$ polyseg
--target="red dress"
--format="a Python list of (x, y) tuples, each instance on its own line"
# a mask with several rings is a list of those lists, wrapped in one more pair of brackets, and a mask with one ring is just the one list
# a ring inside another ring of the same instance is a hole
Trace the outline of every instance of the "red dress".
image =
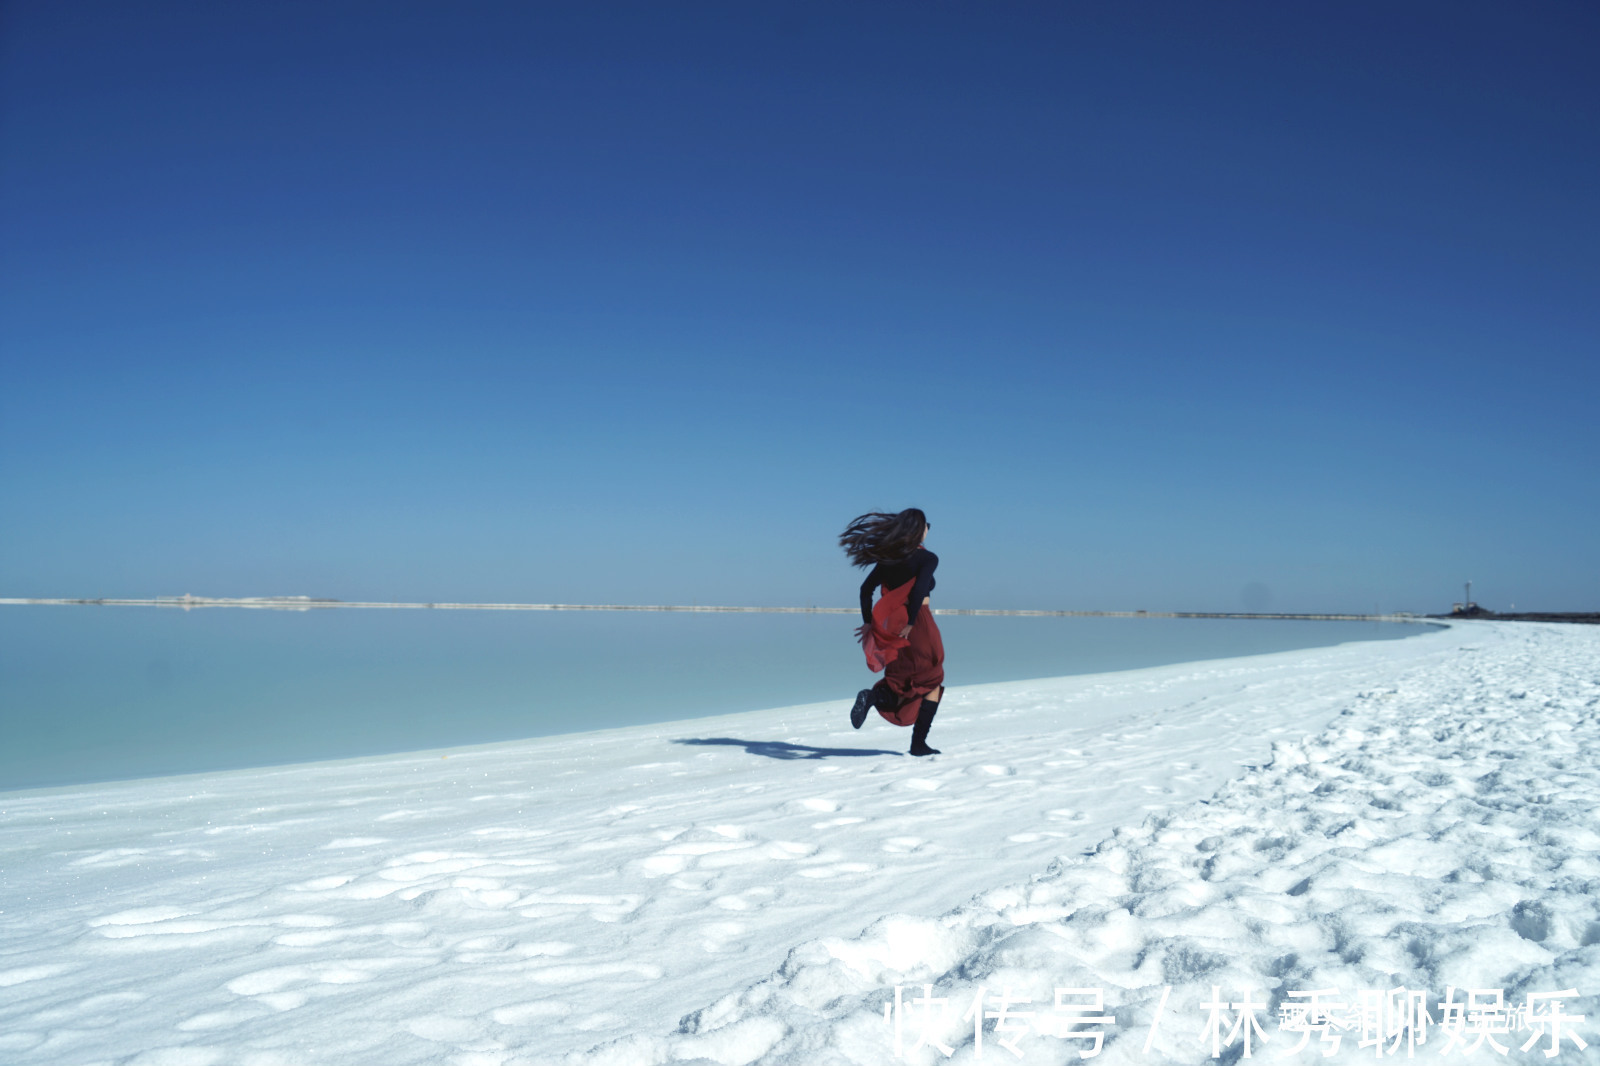
[(907, 726), (914, 724), (924, 696), (943, 685), (944, 678), (942, 637), (929, 607), (923, 605), (907, 639), (896, 636), (905, 627), (908, 614), (906, 600), (915, 582), (912, 578), (894, 589), (882, 588), (873, 610), (873, 622), (858, 629), (868, 665), (874, 672), (884, 671), (886, 677), (874, 687), (885, 687), (899, 699), (899, 706), (891, 711), (878, 707), (879, 714), (894, 725)]

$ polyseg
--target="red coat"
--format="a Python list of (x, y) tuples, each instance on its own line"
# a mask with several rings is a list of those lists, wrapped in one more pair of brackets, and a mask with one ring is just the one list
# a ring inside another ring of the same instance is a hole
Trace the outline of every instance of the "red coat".
[(904, 726), (913, 724), (925, 695), (942, 686), (944, 679), (942, 637), (930, 609), (925, 604), (920, 610), (907, 640), (896, 635), (905, 627), (908, 614), (906, 600), (915, 582), (911, 580), (893, 589), (880, 589), (880, 597), (874, 606), (872, 624), (859, 627), (858, 632), (870, 670), (886, 672), (883, 684), (899, 698), (901, 704), (894, 711), (879, 710), (880, 715), (893, 724)]

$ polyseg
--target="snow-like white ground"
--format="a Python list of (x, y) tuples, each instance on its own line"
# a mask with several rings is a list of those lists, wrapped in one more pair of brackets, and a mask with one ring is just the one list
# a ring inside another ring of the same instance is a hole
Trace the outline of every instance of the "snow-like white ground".
[[(1099, 990), (1107, 1019), (1099, 1062), (1212, 1062), (1211, 1020), (1222, 1062), (1242, 1056), (1244, 1026), (1226, 1043), (1235, 1021), (1255, 1010), (1254, 1057), (1285, 1061), (1347, 1060), (1379, 1056), (1360, 1028), (1299, 1035), (1279, 1028), (1289, 991), (1338, 989), (1334, 1023), (1359, 1022), (1364, 993), (1420, 989), (1435, 1020), (1447, 988), (1503, 990), (1506, 1005), (1587, 1016), (1549, 1059), (1550, 1034), (1510, 1011), (1507, 1034), (1470, 1032), (1496, 1024), (1492, 1011), (1459, 1028), (1429, 1026), (1415, 1055), (1465, 1061), (1600, 1062), (1600, 628), (1475, 623), (1414, 638), (1102, 675), (952, 689), (931, 738), (946, 754), (922, 761), (899, 755), (910, 733), (874, 720), (856, 734), (837, 703), (426, 754), (0, 795), (0, 1061), (19, 1064), (538, 1063), (888, 1063), (907, 1062), (1076, 1062), (1090, 1040), (1063, 1036), (1055, 989)], [(964, 1013), (983, 992), (982, 1044)], [(928, 984), (947, 1012), (916, 1005)]]

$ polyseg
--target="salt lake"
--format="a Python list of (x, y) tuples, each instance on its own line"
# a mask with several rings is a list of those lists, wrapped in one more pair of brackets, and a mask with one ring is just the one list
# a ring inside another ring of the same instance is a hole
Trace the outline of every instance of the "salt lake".
[[(692, 614), (617, 612), (273, 611), (62, 606), (0, 608), (0, 789), (33, 788), (451, 747), (837, 700), (842, 719), (856, 690), (873, 682), (851, 633), (858, 620), (841, 614)], [(941, 616), (951, 686), (1103, 672), (1414, 635), (1430, 628), (1420, 624), (1282, 620), (945, 616)]]

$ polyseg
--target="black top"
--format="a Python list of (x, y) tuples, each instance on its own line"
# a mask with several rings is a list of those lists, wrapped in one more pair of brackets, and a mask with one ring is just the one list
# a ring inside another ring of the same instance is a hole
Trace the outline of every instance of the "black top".
[(938, 557), (927, 549), (920, 547), (904, 558), (893, 562), (877, 564), (861, 585), (860, 601), (863, 618), (868, 625), (872, 623), (872, 607), (873, 589), (881, 586), (887, 589), (896, 588), (915, 578), (915, 583), (906, 601), (908, 624), (914, 624), (918, 616), (923, 600), (935, 586), (934, 572), (938, 564)]

